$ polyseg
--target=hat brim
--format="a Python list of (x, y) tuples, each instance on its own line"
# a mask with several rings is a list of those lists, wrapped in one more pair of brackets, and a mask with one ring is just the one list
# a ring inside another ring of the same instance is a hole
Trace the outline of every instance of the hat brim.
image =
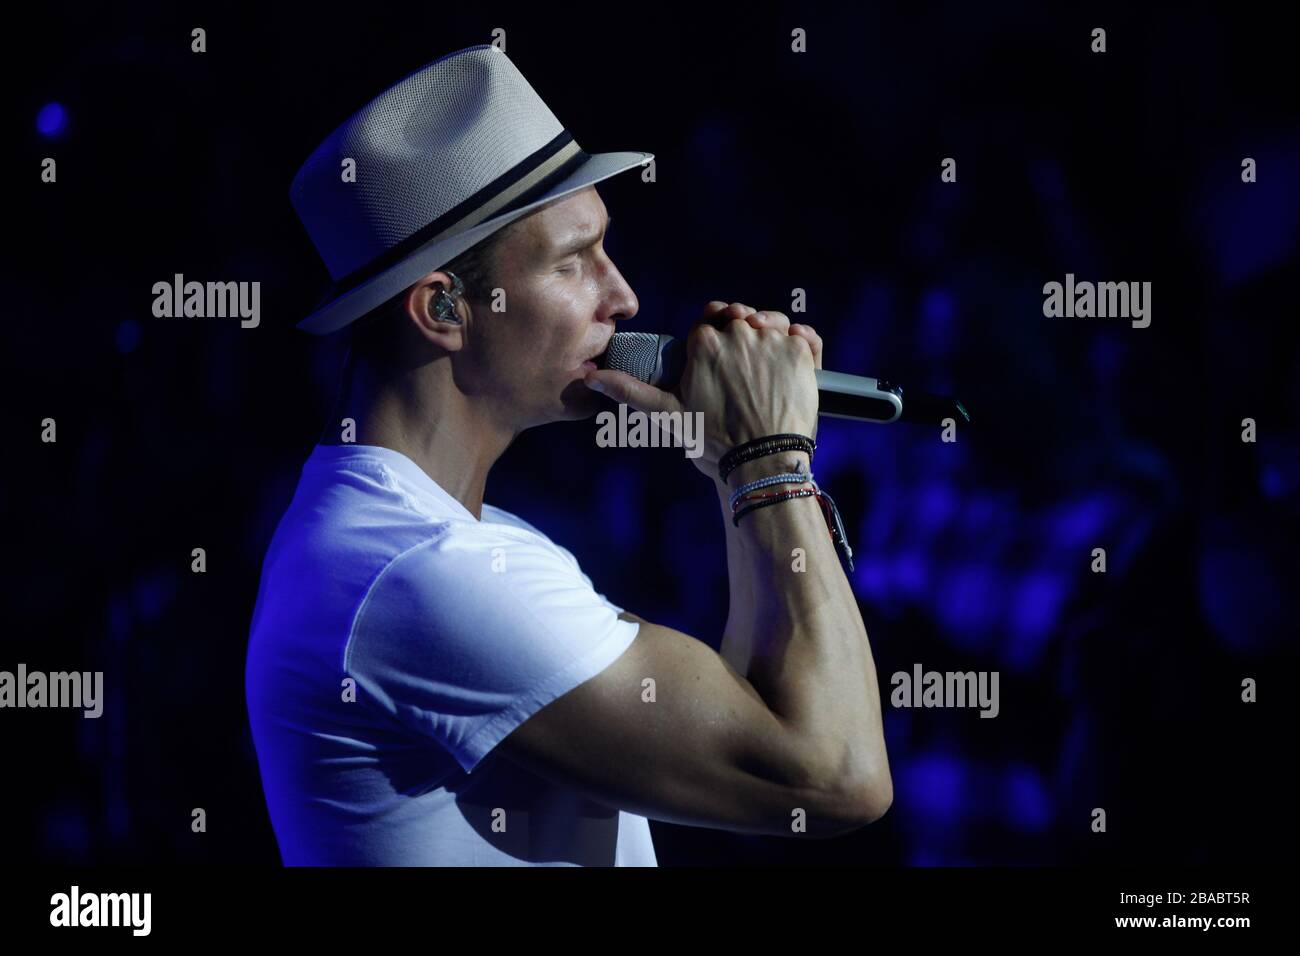
[(341, 329), (407, 288), (424, 275), (449, 262), (497, 230), (549, 203), (627, 170), (641, 166), (653, 159), (653, 154), (635, 151), (596, 153), (542, 196), (525, 206), (484, 222), (452, 237), (434, 240), (420, 247), (396, 264), (346, 291), (331, 287), (310, 314), (297, 324), (297, 328), (318, 335), (325, 335)]

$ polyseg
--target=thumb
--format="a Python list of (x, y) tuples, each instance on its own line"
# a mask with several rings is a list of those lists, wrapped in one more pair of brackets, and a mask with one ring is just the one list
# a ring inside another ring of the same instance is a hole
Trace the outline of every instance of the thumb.
[(583, 383), (588, 387), (605, 395), (614, 401), (626, 404), (632, 408), (643, 412), (668, 411), (676, 410), (678, 406), (676, 398), (670, 393), (648, 384), (624, 372), (607, 369), (587, 370)]

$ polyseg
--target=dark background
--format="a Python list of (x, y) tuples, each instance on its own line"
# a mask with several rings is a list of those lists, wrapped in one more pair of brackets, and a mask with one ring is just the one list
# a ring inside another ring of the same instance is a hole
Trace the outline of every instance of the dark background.
[[(1300, 151), (1293, 34), (1260, 6), (873, 5), (868, 8), (477, 4), (462, 14), (444, 5), (229, 13), (220, 5), (133, 11), (56, 7), (6, 38), (11, 243), (3, 276), (7, 457), (2, 505), (11, 561), (3, 670), (104, 670), (106, 711), (98, 721), (60, 710), (3, 712), (7, 860), (57, 862), (278, 862), (243, 706), (243, 658), (263, 553), (333, 398), (342, 346), (295, 331), (328, 279), (287, 199), (292, 174), (325, 134), (384, 88), (432, 59), (506, 31), (507, 52), (586, 151), (641, 149), (657, 154), (657, 183), (628, 172), (597, 187), (616, 222), (605, 245), (641, 300), (634, 328), (683, 334), (710, 298), (790, 312), (790, 289), (807, 289), (807, 321), (826, 339), (826, 366), (961, 395), (976, 419), (949, 445), (932, 428), (822, 420), (814, 471), (841, 507), (858, 560), (853, 578), (880, 675), (896, 800), (886, 818), (846, 839), (816, 843), (653, 824), (660, 864), (823, 861), (875, 864), (1255, 862), (1289, 854), (1288, 780), (1300, 506), (1300, 369), (1294, 304)], [(677, 450), (597, 449), (590, 420), (526, 432), (492, 471), (486, 500), (522, 515), (574, 552), (602, 592), (634, 612), (710, 640), (727, 617), (722, 520), (710, 485)], [(1000, 671), (1001, 714), (889, 708), (890, 674), (925, 669)], [(151, 286), (177, 272), (198, 280), (261, 281), (263, 322), (153, 318)], [(1152, 281), (1152, 321), (1044, 318), (1042, 286), (1070, 272), (1083, 281)], [(58, 185), (38, 181), (42, 157), (58, 158)], [(1240, 702), (1244, 677), (1259, 680), (1261, 703)], [(940, 160), (957, 158), (958, 183), (940, 183)], [(207, 29), (208, 53), (190, 53), (192, 27)], [(208, 833), (190, 832), (191, 808), (207, 809)], [(1091, 808), (1107, 809), (1108, 833), (1090, 832)], [(1089, 572), (1093, 547), (1107, 549), (1108, 573)], [(792, 28), (808, 30), (808, 53), (790, 52)], [(207, 573), (190, 573), (192, 548), (207, 549)], [(1244, 156), (1256, 158), (1259, 182), (1240, 182)], [(57, 419), (57, 444), (39, 441), (44, 417)], [(1089, 52), (1095, 26), (1107, 29), (1107, 53)], [(1258, 442), (1241, 442), (1242, 418), (1258, 421)]]

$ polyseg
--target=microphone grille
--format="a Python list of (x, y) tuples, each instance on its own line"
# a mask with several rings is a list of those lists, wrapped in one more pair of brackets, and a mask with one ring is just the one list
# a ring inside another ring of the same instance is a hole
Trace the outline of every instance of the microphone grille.
[(602, 367), (624, 372), (644, 382), (652, 382), (660, 362), (660, 334), (635, 332), (620, 332), (612, 335), (601, 363)]

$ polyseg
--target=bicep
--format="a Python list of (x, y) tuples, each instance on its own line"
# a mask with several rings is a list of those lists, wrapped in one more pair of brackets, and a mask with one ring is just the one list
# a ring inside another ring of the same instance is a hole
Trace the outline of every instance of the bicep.
[[(751, 643), (748, 637), (741, 637), (729, 633), (724, 636), (719, 649), (719, 655), (740, 681), (746, 691), (761, 701), (759, 696), (747, 679), (742, 676), (747, 669), (751, 654)], [(646, 620), (631, 612), (624, 611), (618, 615), (620, 619), (641, 625), (648, 624)]]
[(793, 812), (801, 807), (807, 815), (810, 831), (841, 832), (865, 822), (850, 791), (842, 791), (815, 770), (824, 766), (766, 704), (747, 680), (706, 644), (677, 630), (649, 623), (628, 611), (618, 617), (639, 624), (638, 634), (622, 655), (600, 673), (551, 702), (514, 730), (499, 746), (505, 756), (537, 774), (580, 791), (604, 804), (670, 822), (759, 833), (789, 833)]

